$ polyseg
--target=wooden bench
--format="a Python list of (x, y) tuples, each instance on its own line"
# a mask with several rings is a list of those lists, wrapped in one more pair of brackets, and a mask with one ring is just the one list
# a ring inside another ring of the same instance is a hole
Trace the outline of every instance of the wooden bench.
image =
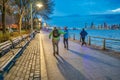
[(7, 41), (0, 44), (0, 57), (9, 51), (10, 51), (11, 47), (12, 49), (12, 44), (10, 40)]
[[(9, 60), (7, 60), (5, 64), (0, 67), (0, 80), (5, 80), (3, 79), (6, 72), (8, 72), (15, 63), (18, 57), (19, 59), (20, 56), (23, 52), (28, 44), (29, 44), (30, 40), (29, 38), (28, 40), (29, 36), (30, 35), (22, 35), (24, 36), (20, 36), (11, 40), (5, 41), (7, 42), (1, 43), (0, 49), (1, 47), (1, 53), (0, 54), (4, 52), (4, 47), (5, 49), (6, 47), (5, 52), (7, 48), (9, 50), (5, 53), (1, 55), (3, 55), (6, 54), (7, 56), (7, 52), (11, 50), (15, 50), (16, 46), (18, 46), (20, 43), (25, 43), (23, 44), (22, 45), (21, 47), (21, 44), (19, 48), (17, 48), (17, 52), (12, 56), (11, 57)], [(5, 56), (1, 57), (2, 58)], [(26, 42), (23, 42), (24, 41)], [(10, 46), (7, 46), (8, 45)]]
[(20, 44), (19, 47), (23, 47), (20, 43), (23, 41), (27, 40), (28, 41), (27, 39), (29, 38), (29, 35), (22, 35), (24, 36), (20, 36), (16, 38), (14, 38), (12, 39), (7, 41), (0, 44), (0, 58), (2, 56), (12, 49), (17, 48), (16, 46), (19, 44)]

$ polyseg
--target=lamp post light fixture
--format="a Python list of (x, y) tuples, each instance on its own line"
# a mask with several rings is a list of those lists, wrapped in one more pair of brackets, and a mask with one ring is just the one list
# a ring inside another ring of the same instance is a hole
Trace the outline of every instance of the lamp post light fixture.
[[(30, 8), (31, 20), (31, 31), (33, 31), (33, 17), (32, 10), (33, 12), (32, 7), (32, 3), (30, 3)], [(41, 4), (37, 4), (38, 7), (41, 8), (44, 6)]]
[(38, 19), (39, 25), (40, 30), (42, 27), (42, 18), (40, 18)]
[(42, 18), (39, 18), (39, 21), (42, 21)]
[(40, 3), (35, 6), (38, 6), (40, 8), (44, 6)]

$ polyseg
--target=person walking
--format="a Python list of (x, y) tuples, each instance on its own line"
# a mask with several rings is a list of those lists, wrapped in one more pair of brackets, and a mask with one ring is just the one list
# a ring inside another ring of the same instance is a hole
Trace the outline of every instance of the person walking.
[(54, 29), (50, 32), (49, 36), (49, 40), (50, 39), (52, 35), (52, 40), (53, 50), (53, 54), (55, 57), (55, 54), (59, 55), (59, 48), (58, 43), (59, 45), (60, 36), (61, 34), (65, 34), (66, 33), (62, 31), (57, 29), (55, 26)]
[(68, 51), (68, 37), (69, 39), (68, 31), (67, 27), (64, 27), (64, 31), (65, 33), (63, 37), (64, 49), (65, 47)]
[(80, 34), (82, 41), (82, 45), (81, 45), (82, 47), (85, 43), (86, 46), (85, 38), (88, 34), (84, 29), (84, 27), (80, 33)]

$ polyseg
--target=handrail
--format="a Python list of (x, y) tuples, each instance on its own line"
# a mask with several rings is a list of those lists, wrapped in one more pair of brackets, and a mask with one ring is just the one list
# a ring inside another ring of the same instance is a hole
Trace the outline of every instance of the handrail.
[[(108, 43), (107, 45), (108, 42), (106, 42), (111, 40), (111, 43), (115, 41), (115, 42), (120, 43), (120, 39), (115, 39), (102, 37), (96, 36), (89, 36), (87, 37), (88, 41), (87, 40), (88, 45), (91, 45), (92, 41), (93, 42), (95, 41), (91, 39), (95, 38), (98, 39), (102, 39), (101, 43), (99, 43), (103, 45), (101, 46), (103, 50), (105, 50), (109, 48), (109, 47)], [(74, 41), (76, 38), (76, 37), (75, 33), (71, 33), (68, 35), (73, 36), (69, 38), (72, 38)], [(79, 39), (77, 35), (77, 39), (80, 40), (81, 43), (81, 41), (80, 37)], [(118, 43), (117, 47), (119, 47), (120, 47)], [(112, 46), (109, 46), (112, 47), (117, 48), (113, 46)], [(111, 45), (116, 45), (114, 44), (113, 44)], [(94, 43), (93, 45), (95, 45)], [(97, 39), (97, 41), (98, 41), (98, 40)], [(97, 45), (96, 44), (96, 46), (97, 46)], [(116, 50), (115, 49), (115, 51), (116, 51)]]
[(97, 38), (109, 40), (120, 41), (120, 39), (117, 39), (107, 38), (95, 36), (91, 36), (89, 37), (96, 38)]
[[(69, 38), (71, 38), (71, 37), (73, 35), (73, 40), (76, 40), (76, 36), (75, 33), (70, 33), (69, 35)], [(70, 34), (72, 34), (71, 36), (70, 36)]]
[[(120, 42), (120, 39), (118, 39), (106, 38), (101, 37), (89, 36), (89, 45), (91, 45), (91, 38), (103, 39), (102, 45), (103, 44), (102, 48), (105, 50), (107, 47), (106, 48), (107, 44), (106, 46), (107, 40), (116, 41)], [(113, 45), (114, 45), (114, 44), (113, 43)]]

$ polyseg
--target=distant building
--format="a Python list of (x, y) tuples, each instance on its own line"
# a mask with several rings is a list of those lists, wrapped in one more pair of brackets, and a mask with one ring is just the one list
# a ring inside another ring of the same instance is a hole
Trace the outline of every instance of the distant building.
[(91, 24), (90, 28), (92, 29), (96, 29), (96, 27), (92, 21)]
[(108, 27), (106, 22), (104, 22), (104, 27), (103, 25), (104, 29), (108, 29), (106, 28)]

